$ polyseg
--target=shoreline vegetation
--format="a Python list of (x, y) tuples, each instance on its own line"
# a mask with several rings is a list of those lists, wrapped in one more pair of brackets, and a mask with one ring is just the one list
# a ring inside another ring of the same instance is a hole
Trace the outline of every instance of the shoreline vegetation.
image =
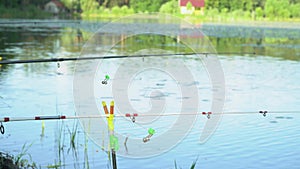
[[(261, 22), (300, 22), (300, 0), (220, 0), (205, 0), (205, 7), (196, 9), (190, 14), (181, 14), (178, 0), (109, 0), (79, 0), (75, 2), (74, 0), (61, 0), (67, 9), (67, 12), (54, 15), (43, 10), (44, 6), (50, 0), (28, 0), (26, 5), (20, 0), (0, 0), (0, 9), (1, 11), (0, 18), (37, 19), (49, 19), (53, 18), (93, 20), (100, 19), (114, 19), (125, 16), (136, 14), (164, 13), (173, 15), (187, 20), (193, 23), (196, 23), (201, 21), (208, 22), (220, 22), (227, 23), (248, 21)], [(189, 2), (186, 7), (189, 11), (193, 9), (191, 3)]]

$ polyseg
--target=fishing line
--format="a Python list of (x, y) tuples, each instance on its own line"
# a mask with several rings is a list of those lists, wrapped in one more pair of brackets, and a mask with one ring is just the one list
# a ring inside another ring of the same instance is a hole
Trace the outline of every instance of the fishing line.
[(120, 58), (118, 59), (127, 58), (139, 58), (150, 57), (169, 56), (179, 56), (198, 55), (202, 55), (206, 56), (215, 54), (215, 55), (219, 54), (240, 55), (247, 54), (251, 54), (255, 55), (256, 54), (255, 52), (251, 53), (236, 53), (232, 52), (216, 53), (207, 53), (203, 52), (205, 53), (184, 53), (164, 54), (147, 54), (141, 55), (143, 54), (137, 55), (119, 55), (109, 56), (89, 57), (84, 57), (78, 58), (80, 57), (62, 58), (55, 58), (43, 59), (39, 59), (19, 60), (0, 60), (0, 65), (3, 64), (3, 65), (10, 64), (15, 64), (34, 63), (38, 63), (55, 62), (74, 61), (92, 60), (105, 59), (113, 59)]

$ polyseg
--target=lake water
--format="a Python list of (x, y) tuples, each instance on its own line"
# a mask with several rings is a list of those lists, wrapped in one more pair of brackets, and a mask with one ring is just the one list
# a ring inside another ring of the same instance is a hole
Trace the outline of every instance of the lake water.
[[(224, 107), (224, 113), (217, 129), (207, 141), (201, 144), (199, 140), (205, 124), (209, 119), (202, 115), (198, 116), (189, 132), (185, 133), (181, 141), (177, 140), (181, 131), (173, 131), (165, 135), (164, 140), (158, 140), (178, 116), (170, 116), (155, 118), (140, 117), (135, 124), (125, 118), (116, 118), (116, 131), (131, 138), (141, 139), (147, 135), (147, 128), (154, 127), (157, 133), (149, 143), (150, 147), (145, 149), (133, 140), (127, 155), (124, 151), (123, 140), (119, 140), (121, 154), (117, 156), (118, 168), (175, 168), (175, 160), (178, 168), (189, 168), (197, 159), (196, 168), (273, 168), (300, 168), (300, 123), (300, 26), (289, 26), (285, 23), (268, 24), (263, 26), (231, 25), (211, 23), (203, 23), (196, 27), (208, 37), (216, 51), (220, 53), (218, 57), (224, 73), (226, 97)], [(101, 132), (96, 129), (100, 126), (91, 121), (90, 131), (87, 131), (87, 125), (78, 120), (52, 121), (24, 121), (3, 123), (6, 133), (0, 136), (1, 145), (0, 151), (15, 155), (21, 154), (23, 145), (28, 150), (23, 158), (35, 163), (42, 168), (111, 168), (107, 153), (102, 150), (93, 134), (101, 136)], [(79, 113), (81, 109), (76, 106), (74, 75), (88, 70), (85, 61), (76, 63), (72, 61), (56, 63), (45, 63), (1, 65), (0, 70), (0, 117), (33, 117), (37, 115), (62, 115), (72, 116)], [(194, 78), (181, 85), (174, 82), (174, 75), (155, 69), (146, 70), (133, 75), (128, 89), (130, 104), (141, 112), (147, 112), (150, 108), (149, 99), (164, 101), (167, 106), (163, 109), (167, 114), (179, 111), (183, 100), (190, 100), (179, 92), (186, 87), (195, 86), (199, 95), (199, 110), (210, 111), (212, 103), (212, 88), (208, 75), (198, 56), (170, 56), (154, 58), (136, 58), (121, 62), (122, 59), (103, 60), (99, 69), (95, 76), (100, 78), (96, 79), (95, 98), (99, 105), (98, 110), (102, 112), (101, 101), (116, 100), (116, 114), (124, 103), (111, 95), (110, 84), (117, 80), (117, 75), (109, 73), (116, 71), (115, 67), (125, 66), (125, 74), (138, 65), (170, 65), (175, 68), (179, 62), (187, 65)], [(33, 59), (84, 56), (83, 46), (92, 37), (93, 32), (104, 26), (106, 22), (69, 21), (9, 20), (0, 20), (0, 56), (5, 60)], [(112, 31), (101, 34), (107, 36), (111, 34), (111, 38), (100, 42), (101, 46), (115, 44), (106, 55), (117, 55), (139, 53), (145, 54), (174, 52), (190, 52), (183, 44), (177, 42), (178, 37), (142, 35), (117, 41), (121, 33)], [(105, 74), (111, 74), (108, 86), (101, 84)], [(170, 23), (157, 23), (157, 28), (161, 27), (173, 27)], [(86, 98), (81, 98), (83, 103), (80, 108), (89, 107)], [(265, 117), (257, 112), (264, 109), (270, 112)], [(70, 141), (73, 133), (76, 133), (74, 144)], [(230, 114), (225, 112), (240, 112), (237, 114)], [(120, 89), (119, 94), (128, 91)], [(181, 28), (187, 31), (190, 28)], [(86, 114), (92, 115), (93, 111)]]

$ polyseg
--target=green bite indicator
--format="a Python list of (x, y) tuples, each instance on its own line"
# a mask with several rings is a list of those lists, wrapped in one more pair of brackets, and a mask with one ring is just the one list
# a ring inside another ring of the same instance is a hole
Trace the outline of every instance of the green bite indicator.
[(153, 128), (149, 128), (148, 131), (149, 136), (150, 135), (154, 135), (155, 131)]
[(143, 142), (145, 143), (151, 140), (149, 139), (155, 134), (155, 130), (153, 128), (149, 128), (148, 131), (148, 136), (147, 136), (143, 138)]
[(108, 80), (110, 79), (110, 76), (109, 75), (105, 75), (105, 79), (102, 81), (103, 82), (101, 83), (106, 85)]

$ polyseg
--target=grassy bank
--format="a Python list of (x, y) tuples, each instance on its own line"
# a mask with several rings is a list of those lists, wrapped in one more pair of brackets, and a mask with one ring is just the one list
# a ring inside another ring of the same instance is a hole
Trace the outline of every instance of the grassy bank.
[[(170, 14), (175, 16), (181, 18), (185, 19), (193, 23), (204, 22), (221, 22), (226, 23), (226, 22), (230, 23), (237, 22), (300, 22), (300, 18), (280, 17), (275, 17), (269, 18), (255, 12), (251, 13), (247, 11), (240, 10), (231, 12), (225, 11), (220, 12), (216, 9), (209, 9), (211, 10), (206, 10), (202, 13), (199, 11), (194, 12), (194, 14), (189, 15), (185, 15), (178, 13), (165, 13)], [(119, 18), (125, 16), (136, 14), (144, 14), (143, 16), (150, 14), (149, 17), (150, 19), (151, 15), (149, 12), (141, 12), (137, 13), (132, 9), (126, 6), (120, 7), (116, 6), (111, 9), (100, 7), (99, 9), (91, 11), (84, 12), (80, 15), (84, 19), (108, 19), (106, 18), (114, 19)]]

